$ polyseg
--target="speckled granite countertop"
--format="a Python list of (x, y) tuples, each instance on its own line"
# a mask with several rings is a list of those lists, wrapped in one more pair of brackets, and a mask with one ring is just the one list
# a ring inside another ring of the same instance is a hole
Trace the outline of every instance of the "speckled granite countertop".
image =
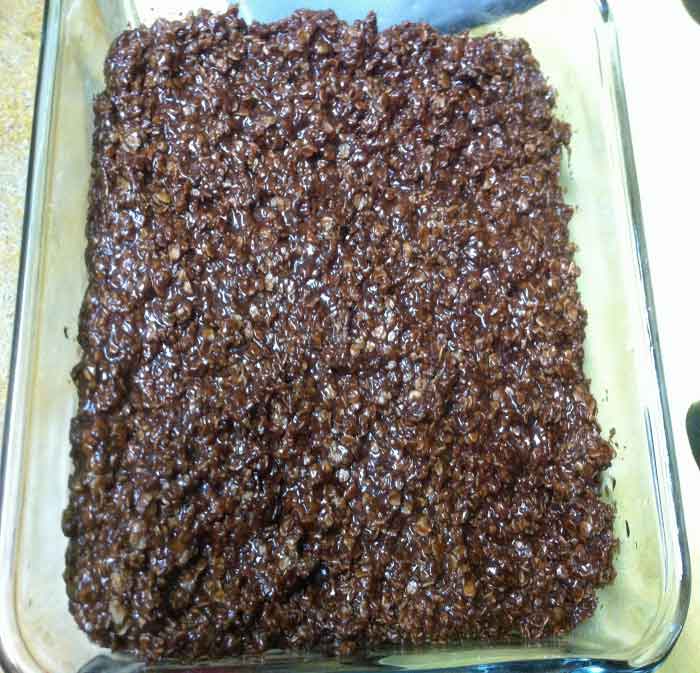
[(3, 82), (3, 91), (0, 95), (0, 411), (0, 429), (4, 421), (4, 407), (7, 390), (8, 369), (11, 347), (24, 204), (26, 179), (38, 58), (41, 34), (43, 3), (24, 0), (1, 0), (0, 5), (0, 70)]
[[(698, 27), (691, 24), (680, 2), (667, 3), (661, 12), (653, 2), (646, 8), (628, 0), (615, 2), (619, 23), (630, 27), (620, 35), (640, 180), (661, 332), (680, 466), (693, 569), (697, 574), (700, 555), (700, 524), (696, 515), (700, 481), (691, 460), (682, 428), (682, 419), (688, 402), (700, 395), (696, 378), (688, 375), (688, 361), (698, 331), (688, 322), (700, 319), (689, 314), (685, 303), (677, 301), (677, 287), (696, 287), (696, 267), (691, 262), (697, 253), (700, 236), (683, 213), (698, 213), (693, 201), (695, 171), (664, 171), (664, 166), (677, 163), (680, 154), (695, 158), (700, 151), (700, 133), (688, 124), (683, 153), (678, 149), (683, 129), (675, 129), (662, 136), (647, 132), (656, 108), (645, 96), (650, 71), (659, 76), (672, 70), (677, 78), (689, 77), (677, 65), (698, 62), (687, 51), (698, 48)], [(29, 148), (43, 6), (43, 0), (0, 0), (0, 74), (4, 85), (0, 94), (0, 430), (3, 423), (12, 335)], [(691, 673), (700, 669), (696, 656), (700, 645), (700, 604), (696, 587), (684, 633), (670, 658), (660, 669), (661, 673)], [(667, 103), (678, 109), (696, 109), (700, 99), (697, 87), (670, 87), (678, 98)], [(648, 49), (647, 36), (652, 32), (658, 36), (673, 36), (664, 42), (665, 48)], [(666, 222), (680, 226), (667, 246)], [(668, 197), (672, 192), (678, 197), (671, 204)], [(691, 195), (684, 204), (681, 194)], [(643, 189), (653, 183), (654, 190)], [(674, 268), (672, 275), (664, 271)], [(677, 328), (683, 325), (680, 336)]]

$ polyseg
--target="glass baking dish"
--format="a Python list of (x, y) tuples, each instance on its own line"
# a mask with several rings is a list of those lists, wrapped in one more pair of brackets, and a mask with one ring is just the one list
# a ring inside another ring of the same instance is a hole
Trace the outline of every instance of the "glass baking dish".
[[(335, 7), (342, 19), (359, 18), (374, 6), (381, 28), (402, 19), (426, 20), (447, 31), (476, 25), (479, 32), (492, 29), (526, 38), (558, 93), (558, 109), (573, 127), (570, 156), (564, 160), (563, 179), (569, 201), (578, 208), (570, 226), (581, 270), (580, 289), (588, 314), (586, 370), (599, 405), (599, 420), (605, 434), (615, 428), (617, 459), (604, 478), (603, 492), (617, 507), (616, 531), (620, 541), (616, 583), (600, 591), (597, 615), (565, 638), (535, 643), (509, 644), (468, 642), (448, 648), (370, 651), (357, 658), (331, 659), (319, 655), (272, 652), (262, 657), (200, 664), (196, 670), (239, 671), (377, 671), (385, 669), (475, 671), (648, 671), (666, 657), (682, 629), (690, 594), (689, 562), (657, 333), (613, 16), (606, 2), (549, 0), (522, 13), (512, 13), (536, 2), (503, 0), (500, 19), (488, 14), (496, 2), (484, 0), (426, 1), (377, 0), (343, 3), (326, 0), (241, 0), (240, 12), (247, 21), (277, 19), (298, 7)], [(158, 15), (173, 18), (200, 6), (223, 11), (226, 0), (47, 0), (18, 295), (11, 385), (7, 408), (0, 481), (0, 662), (6, 671), (59, 673), (182, 669), (170, 664), (149, 667), (94, 647), (69, 616), (62, 575), (66, 542), (60, 524), (70, 466), (68, 428), (76, 400), (69, 372), (80, 356), (75, 338), (78, 312), (86, 284), (84, 233), (91, 154), (92, 98), (102, 87), (102, 64), (111, 40), (129, 25), (152, 22)]]

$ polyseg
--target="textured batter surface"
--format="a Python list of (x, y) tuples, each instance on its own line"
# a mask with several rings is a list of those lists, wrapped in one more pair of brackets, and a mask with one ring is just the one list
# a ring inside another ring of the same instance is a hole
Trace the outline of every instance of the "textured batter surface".
[(63, 528), (70, 539), (65, 573), (72, 614), (95, 642), (151, 658), (211, 656), (276, 647), (326, 646), (343, 653), (366, 644), (519, 636), (534, 638), (565, 632), (594, 612), (596, 588), (613, 579), (612, 509), (598, 499), (598, 478), (613, 456), (595, 421), (596, 406), (582, 371), (585, 312), (580, 302), (567, 227), (571, 214), (559, 187), (560, 159), (570, 129), (552, 116), (554, 97), (525, 41), (440, 35), (425, 25), (402, 25), (378, 34), (373, 18), (349, 26), (328, 13), (300, 13), (273, 25), (245, 25), (233, 11), (128, 31), (117, 39), (106, 61), (106, 90), (95, 102), (96, 128), (86, 256), (90, 280), (79, 323), (83, 357), (74, 374), (81, 401), (71, 436), (75, 466)]

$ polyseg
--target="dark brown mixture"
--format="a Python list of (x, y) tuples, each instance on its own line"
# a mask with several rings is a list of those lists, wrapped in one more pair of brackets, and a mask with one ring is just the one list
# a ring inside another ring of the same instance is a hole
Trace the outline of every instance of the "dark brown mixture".
[(559, 170), (570, 128), (553, 117), (554, 96), (524, 40), (444, 35), (425, 25), (401, 25), (378, 34), (373, 16), (349, 26), (330, 13), (299, 12), (279, 24), (246, 26), (234, 10), (126, 31), (115, 41), (105, 65), (106, 89), (95, 101), (94, 159), (87, 230), (89, 285), (80, 316), (81, 361), (74, 373), (80, 405), (70, 433), (75, 466), (63, 528), (70, 539), (65, 573), (72, 614), (94, 642), (150, 658), (216, 656), (275, 647), (325, 647), (342, 654), (366, 645), (511, 637), (537, 638), (570, 630), (595, 611), (595, 589), (613, 580), (613, 509), (599, 500), (599, 476), (614, 454), (595, 421), (596, 407), (582, 370), (585, 313), (579, 297)]

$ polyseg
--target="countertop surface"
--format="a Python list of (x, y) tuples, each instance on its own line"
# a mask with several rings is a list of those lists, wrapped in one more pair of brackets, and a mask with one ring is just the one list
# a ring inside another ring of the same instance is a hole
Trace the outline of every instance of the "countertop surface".
[[(697, 158), (700, 154), (700, 87), (696, 68), (700, 62), (700, 26), (692, 22), (679, 0), (658, 3), (637, 3), (632, 0), (620, 0), (613, 4), (618, 22), (623, 65), (640, 186), (665, 369), (680, 470), (691, 553), (696, 580), (685, 630), (667, 662), (659, 669), (663, 673), (692, 673), (700, 670), (700, 487), (700, 472), (693, 463), (684, 429), (684, 416), (689, 403), (700, 398), (700, 360), (697, 353), (700, 317), (696, 295), (699, 286), (700, 216), (697, 204), (698, 184)], [(28, 158), (43, 3), (29, 0), (0, 0), (0, 75), (4, 85), (0, 95), (0, 408), (6, 396)]]
[(4, 408), (6, 394), (20, 250), (28, 156), (33, 114), (34, 96), (43, 10), (43, 2), (30, 2), (23, 0), (0, 0), (0, 77), (4, 84), (0, 97), (0, 404)]

